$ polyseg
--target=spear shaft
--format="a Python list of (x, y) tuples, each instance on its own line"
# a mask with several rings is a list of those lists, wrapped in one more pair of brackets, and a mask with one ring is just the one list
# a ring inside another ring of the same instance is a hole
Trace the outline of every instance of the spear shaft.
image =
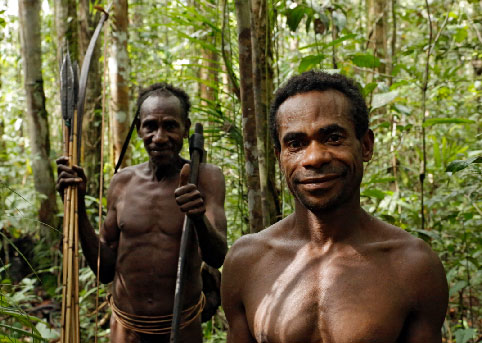
[[(186, 215), (185, 217), (181, 239), (180, 250), (178, 264), (176, 283), (173, 312), (173, 319), (171, 325), (170, 343), (177, 343), (179, 340), (179, 329), (182, 318), (181, 319), (184, 288), (184, 281), (186, 277), (185, 272), (185, 265), (189, 254), (188, 245), (191, 240), (193, 225), (192, 220)], [(191, 162), (191, 172), (189, 178), (189, 182), (197, 185), (199, 172), (199, 166), (202, 161), (204, 149), (203, 148), (204, 143), (203, 132), (203, 126), (198, 122), (195, 126), (195, 131), (190, 140)]]

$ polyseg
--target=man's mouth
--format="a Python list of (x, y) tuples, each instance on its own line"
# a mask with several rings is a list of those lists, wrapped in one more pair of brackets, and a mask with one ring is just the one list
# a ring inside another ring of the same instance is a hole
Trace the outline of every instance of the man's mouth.
[(150, 148), (149, 151), (151, 155), (157, 156), (166, 154), (172, 152), (172, 150), (168, 148), (161, 148), (155, 147), (157, 148)]
[(303, 184), (318, 184), (328, 182), (337, 178), (341, 176), (337, 174), (327, 174), (325, 175), (313, 177), (308, 177), (302, 178), (298, 180), (298, 183)]
[(331, 187), (342, 175), (336, 174), (326, 174), (320, 176), (300, 178), (297, 182), (302, 187), (309, 190), (318, 190), (327, 189)]

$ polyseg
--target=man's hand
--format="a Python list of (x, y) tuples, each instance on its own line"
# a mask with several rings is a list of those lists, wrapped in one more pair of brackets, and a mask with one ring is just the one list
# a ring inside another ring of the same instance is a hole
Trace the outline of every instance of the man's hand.
[(202, 217), (205, 214), (206, 210), (204, 199), (204, 197), (199, 191), (197, 186), (188, 182), (190, 171), (190, 164), (185, 164), (182, 168), (180, 174), (179, 187), (175, 191), (176, 201), (182, 211), (191, 217), (196, 218)]
[(68, 166), (68, 157), (63, 156), (56, 160), (57, 168), (58, 179), (57, 180), (56, 189), (59, 193), (63, 201), (64, 195), (64, 190), (69, 186), (73, 185), (77, 185), (78, 189), (78, 193), (79, 197), (84, 197), (86, 193), (86, 185), (87, 179), (83, 170), (80, 166), (73, 165), (72, 168)]

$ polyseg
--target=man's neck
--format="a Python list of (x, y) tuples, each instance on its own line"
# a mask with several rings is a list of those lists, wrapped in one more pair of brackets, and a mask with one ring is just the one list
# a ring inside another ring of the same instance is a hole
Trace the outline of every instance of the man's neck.
[(185, 162), (179, 155), (171, 163), (167, 164), (160, 165), (154, 162), (150, 158), (148, 165), (149, 169), (152, 173), (153, 180), (161, 181), (165, 179), (170, 178), (178, 174)]
[(303, 236), (308, 240), (313, 243), (321, 246), (326, 245), (327, 247), (338, 242), (348, 241), (358, 235), (363, 228), (365, 223), (369, 216), (360, 206), (359, 197), (354, 197), (352, 200), (337, 207), (315, 213), (302, 205), (299, 201), (295, 201), (295, 210), (294, 214), (295, 226), (299, 234)]

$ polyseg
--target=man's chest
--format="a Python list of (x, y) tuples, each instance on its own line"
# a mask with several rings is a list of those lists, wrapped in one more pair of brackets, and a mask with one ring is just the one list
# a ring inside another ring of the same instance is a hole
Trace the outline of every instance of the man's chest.
[(175, 200), (174, 191), (176, 187), (174, 184), (160, 184), (156, 182), (151, 182), (138, 185), (129, 185), (117, 200), (117, 223), (122, 235), (125, 236), (161, 233), (164, 234), (178, 236), (182, 227), (184, 215), (180, 210)]
[(393, 272), (382, 263), (377, 265), (367, 261), (352, 263), (345, 261), (333, 261), (325, 263), (316, 259), (302, 262), (295, 259), (292, 263), (278, 268), (277, 272), (255, 279), (257, 284), (251, 286), (257, 290), (246, 297), (246, 313), (251, 330), (258, 342), (284, 342), (288, 343), (303, 342), (395, 342), (399, 335), (410, 306), (399, 281)]

